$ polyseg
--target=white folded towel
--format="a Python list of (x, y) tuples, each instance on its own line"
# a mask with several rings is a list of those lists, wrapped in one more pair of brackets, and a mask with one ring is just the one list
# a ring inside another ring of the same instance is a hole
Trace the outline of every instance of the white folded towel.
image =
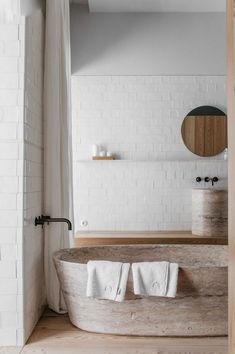
[(113, 262), (107, 261), (89, 261), (87, 264), (88, 277), (87, 284), (87, 289), (86, 293), (88, 297), (111, 300), (120, 302), (124, 300), (125, 296), (128, 277), (130, 265), (129, 263)]
[(174, 298), (176, 295), (177, 291), (178, 275), (179, 267), (177, 263), (170, 263), (169, 267), (168, 284), (167, 292), (166, 296), (172, 298)]
[(174, 263), (164, 262), (144, 262), (140, 263), (132, 263), (132, 270), (134, 286), (134, 292), (136, 295), (151, 296), (175, 297), (177, 289), (178, 271), (178, 264)]

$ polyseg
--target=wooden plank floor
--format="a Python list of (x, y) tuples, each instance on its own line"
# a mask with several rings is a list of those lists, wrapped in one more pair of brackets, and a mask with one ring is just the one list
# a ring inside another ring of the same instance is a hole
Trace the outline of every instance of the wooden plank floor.
[(51, 312), (47, 312), (39, 322), (25, 347), (17, 351), (16, 348), (0, 348), (0, 354), (227, 354), (227, 338), (223, 337), (207, 338), (172, 338), (140, 337), (115, 336), (111, 335), (93, 334), (79, 330), (70, 323), (67, 315), (58, 316)]

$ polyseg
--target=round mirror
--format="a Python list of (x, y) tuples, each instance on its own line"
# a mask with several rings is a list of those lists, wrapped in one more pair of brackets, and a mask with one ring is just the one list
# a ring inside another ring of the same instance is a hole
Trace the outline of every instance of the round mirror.
[(185, 118), (182, 124), (181, 131), (182, 136), (185, 146), (192, 152), (197, 155), (205, 157), (214, 156), (224, 151), (227, 146), (227, 117), (224, 112), (219, 109), (215, 107), (209, 106), (201, 106), (191, 111)]

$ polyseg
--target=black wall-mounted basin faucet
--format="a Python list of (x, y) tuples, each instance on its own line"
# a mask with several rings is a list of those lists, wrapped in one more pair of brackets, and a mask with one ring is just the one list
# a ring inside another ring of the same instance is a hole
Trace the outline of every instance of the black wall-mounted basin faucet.
[(47, 223), (49, 226), (49, 223), (54, 222), (64, 222), (68, 224), (68, 230), (72, 230), (72, 224), (70, 220), (65, 218), (52, 218), (49, 216), (42, 215), (40, 216), (35, 218), (35, 226), (40, 225), (42, 225), (42, 228), (45, 223)]
[(205, 182), (210, 182), (211, 181), (213, 187), (215, 182), (216, 184), (219, 180), (219, 178), (217, 177), (209, 178), (211, 177), (205, 177)]

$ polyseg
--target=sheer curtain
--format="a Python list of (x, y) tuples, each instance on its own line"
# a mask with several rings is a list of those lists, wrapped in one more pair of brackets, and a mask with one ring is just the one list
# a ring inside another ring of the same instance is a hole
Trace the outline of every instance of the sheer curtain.
[(20, 1), (18, 0), (0, 0), (0, 23), (8, 23), (13, 21), (17, 18), (19, 18), (20, 12)]
[[(46, 5), (45, 60), (44, 91), (44, 117), (45, 121), (44, 126), (44, 167), (45, 165), (44, 176), (45, 181), (44, 188), (44, 214), (53, 217), (62, 217), (70, 219), (73, 223), (72, 177), (72, 157), (71, 116), (71, 82), (70, 37), (69, 0), (47, 0)], [(45, 227), (45, 276), (47, 296), (47, 301), (50, 308), (59, 313), (65, 312), (66, 308), (57, 277), (53, 262), (53, 253), (63, 248), (68, 248), (73, 246), (73, 233), (68, 231), (66, 224), (57, 223), (53, 223)]]

